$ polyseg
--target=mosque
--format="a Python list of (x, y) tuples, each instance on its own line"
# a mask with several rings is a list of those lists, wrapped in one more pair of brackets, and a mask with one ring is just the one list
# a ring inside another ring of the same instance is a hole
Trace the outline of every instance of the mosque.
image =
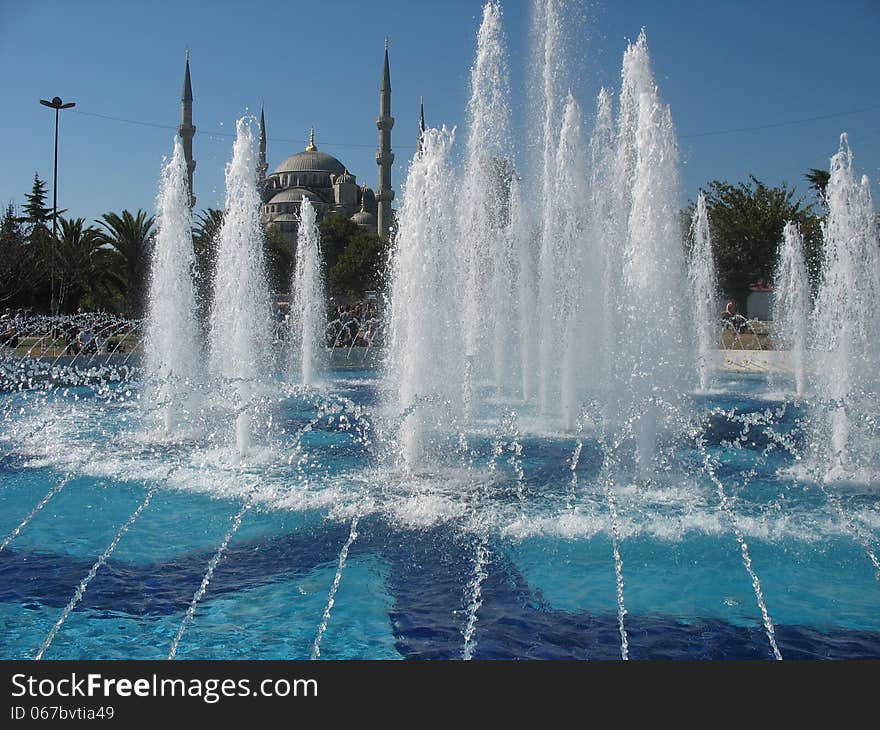
[[(308, 199), (316, 210), (318, 221), (331, 214), (344, 214), (357, 224), (387, 239), (392, 223), (391, 201), (395, 198), (391, 184), (391, 172), (394, 156), (391, 147), (391, 132), (395, 121), (391, 114), (391, 91), (388, 44), (386, 39), (377, 124), (379, 143), (375, 159), (378, 167), (376, 190), (358, 184), (355, 175), (337, 158), (318, 149), (313, 128), (307, 149), (289, 156), (271, 174), (266, 159), (267, 144), (265, 116), (261, 108), (259, 147), (258, 178), (262, 200), (261, 216), (265, 224), (277, 226), (286, 241), (295, 242), (302, 199)], [(188, 52), (183, 87), (181, 123), (178, 128), (187, 162), (189, 189), (193, 191), (193, 176), (196, 165), (193, 155), (193, 139), (196, 129), (193, 123), (193, 98)], [(424, 128), (423, 113), (420, 119), (420, 129)], [(195, 196), (191, 194), (191, 206), (195, 205)]]

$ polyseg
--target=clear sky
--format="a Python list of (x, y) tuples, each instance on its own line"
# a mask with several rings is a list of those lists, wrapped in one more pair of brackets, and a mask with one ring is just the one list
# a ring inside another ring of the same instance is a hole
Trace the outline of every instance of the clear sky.
[[(419, 95), (424, 95), (428, 125), (462, 125), (481, 0), (390, 0), (370, 3), (362, 0), (213, 2), (90, 0), (0, 0), (0, 57), (3, 109), (0, 119), (0, 203), (21, 204), (36, 172), (51, 184), (54, 113), (37, 102), (57, 95), (78, 105), (62, 113), (58, 205), (90, 220), (107, 211), (154, 209), (159, 170), (179, 120), (185, 48), (190, 47), (194, 102), (197, 207), (223, 207), (223, 169), (230, 156), (235, 120), (265, 102), (270, 170), (306, 145), (309, 127), (315, 125), (317, 146), (339, 158), (363, 182), (375, 187), (376, 119), (384, 36), (390, 36), (395, 154), (393, 185), (398, 192), (416, 140)], [(662, 99), (671, 105), (680, 141), (684, 203), (711, 179), (743, 180), (751, 173), (773, 185), (785, 180), (807, 191), (803, 176), (808, 167), (826, 168), (842, 131), (848, 131), (858, 171), (871, 177), (876, 198), (880, 171), (880, 4), (877, 0), (739, 0), (725, 3), (708, 0), (590, 0), (568, 3), (575, 43), (573, 91), (590, 118), (599, 86), (619, 87), (620, 61), (626, 44), (644, 25)], [(502, 3), (510, 50), (514, 109), (521, 113), (527, 103), (525, 81), (529, 64), (530, 1), (508, 0)]]

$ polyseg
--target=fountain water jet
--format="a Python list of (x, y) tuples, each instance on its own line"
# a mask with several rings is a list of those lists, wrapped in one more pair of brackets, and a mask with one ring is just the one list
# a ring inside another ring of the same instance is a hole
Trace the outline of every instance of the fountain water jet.
[(400, 413), (411, 409), (401, 428), (398, 453), (404, 467), (411, 470), (421, 464), (426, 454), (425, 430), (427, 426), (425, 409), (413, 407), (421, 400), (430, 397), (448, 401), (454, 411), (463, 412), (463, 395), (460, 384), (466, 361), (460, 342), (460, 317), (456, 304), (461, 301), (461, 272), (457, 258), (450, 255), (450, 242), (456, 240), (456, 211), (449, 208), (446, 201), (457, 200), (456, 179), (451, 167), (450, 155), (455, 133), (444, 129), (425, 129), (421, 154), (412, 160), (404, 188), (404, 201), (400, 210), (391, 271), (391, 305), (388, 358), (385, 369), (386, 382)]
[[(226, 168), (226, 207), (222, 226), (218, 235), (216, 269), (210, 318), (210, 360), (213, 373), (220, 378), (235, 382), (240, 406), (246, 405), (255, 395), (255, 381), (270, 370), (269, 344), (272, 340), (270, 324), (270, 303), (265, 274), (264, 255), (264, 236), (260, 215), (261, 200), (257, 187), (257, 159), (254, 149), (254, 137), (248, 120), (238, 119), (232, 159)], [(244, 409), (236, 419), (236, 440), (239, 452), (243, 456), (248, 452), (251, 439), (251, 415)]]
[(697, 354), (697, 367), (700, 389), (704, 391), (708, 388), (712, 356), (717, 340), (717, 286), (711, 238), (705, 196), (701, 190), (692, 218), (690, 232), (690, 241), (691, 247), (688, 274), (692, 291), (693, 319), (696, 332)]
[(804, 244), (802, 235), (797, 224), (790, 221), (784, 227), (774, 275), (774, 298), (773, 319), (776, 327), (778, 343), (790, 352), (791, 364), (794, 373), (796, 396), (804, 396), (806, 389), (806, 348), (810, 302), (810, 287), (804, 255)]
[(310, 201), (304, 198), (301, 204), (292, 292), (291, 318), (290, 325), (293, 344), (294, 362), (298, 368), (302, 384), (308, 386), (313, 384), (324, 362), (326, 349), (324, 338), (327, 321), (327, 315), (321, 264), (320, 242), (315, 210)]
[(842, 134), (838, 152), (831, 158), (830, 175), (826, 195), (828, 214), (822, 226), (824, 249), (820, 280), (812, 316), (813, 340), (821, 352), (815, 368), (815, 392), (824, 402), (813, 417), (812, 451), (827, 481), (857, 478), (875, 479), (880, 471), (880, 445), (877, 440), (875, 420), (880, 404), (880, 330), (880, 256), (877, 227), (868, 179), (856, 180), (853, 169), (853, 157), (846, 134)]
[(514, 175), (511, 180), (510, 191), (509, 236), (513, 253), (516, 259), (515, 269), (516, 293), (514, 301), (516, 315), (514, 319), (516, 336), (512, 344), (511, 357), (515, 367), (519, 367), (519, 384), (522, 401), (527, 402), (532, 399), (535, 388), (535, 357), (537, 349), (537, 322), (534, 304), (536, 297), (536, 286), (534, 265), (535, 257), (534, 243), (536, 239), (534, 226), (529, 207), (523, 199), (518, 178)]
[(180, 137), (175, 136), (172, 159), (163, 167), (161, 187), (157, 204), (157, 232), (152, 257), (149, 297), (149, 308), (145, 330), (144, 355), (145, 378), (154, 385), (157, 400), (166, 402), (163, 427), (166, 435), (173, 431), (191, 393), (188, 382), (197, 377), (201, 359), (196, 318), (196, 303), (192, 277), (194, 262), (192, 239), (192, 218), (187, 177), (187, 166)]
[(493, 0), (484, 5), (482, 21), (478, 32), (476, 57), (471, 72), (471, 94), (467, 109), (468, 128), (464, 169), (463, 194), (458, 255), (465, 269), (465, 285), (467, 293), (463, 301), (462, 320), (464, 347), (470, 363), (468, 378), (464, 383), (466, 404), (470, 404), (473, 379), (482, 380), (488, 378), (498, 387), (506, 386), (509, 351), (509, 313), (513, 307), (513, 258), (507, 226), (511, 175), (509, 87), (506, 42), (503, 31), (501, 5)]

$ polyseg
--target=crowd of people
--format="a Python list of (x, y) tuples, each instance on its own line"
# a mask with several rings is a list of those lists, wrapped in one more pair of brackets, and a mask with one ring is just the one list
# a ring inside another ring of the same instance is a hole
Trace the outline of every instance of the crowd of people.
[(52, 317), (32, 314), (24, 310), (8, 310), (0, 314), (0, 347), (9, 352), (14, 352), (21, 346), (31, 346), (31, 350), (38, 349), (40, 354), (45, 350), (50, 350), (55, 354), (73, 355), (84, 354), (102, 354), (106, 352), (111, 338), (131, 330), (133, 323), (115, 315), (101, 312), (80, 312), (76, 314)]
[(336, 305), (335, 316), (327, 327), (327, 347), (369, 347), (382, 344), (381, 321), (378, 307), (375, 301), (364, 300), (350, 305)]
[[(328, 313), (328, 323), (325, 333), (325, 343), (328, 348), (372, 347), (381, 346), (383, 339), (382, 326), (383, 322), (377, 299), (365, 299), (356, 302), (332, 306)], [(273, 309), (274, 339), (276, 343), (283, 341), (289, 336), (290, 314), (288, 302), (274, 302)]]

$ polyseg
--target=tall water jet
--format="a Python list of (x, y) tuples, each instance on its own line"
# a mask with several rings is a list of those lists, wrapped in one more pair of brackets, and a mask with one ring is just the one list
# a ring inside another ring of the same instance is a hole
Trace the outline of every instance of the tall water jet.
[(596, 121), (590, 141), (591, 171), (590, 188), (590, 233), (596, 254), (594, 268), (598, 277), (597, 292), (593, 299), (593, 309), (597, 314), (599, 322), (592, 330), (598, 334), (598, 350), (593, 360), (596, 377), (593, 385), (594, 391), (603, 391), (610, 387), (616, 367), (615, 359), (619, 333), (618, 320), (619, 310), (615, 299), (618, 279), (614, 246), (617, 241), (615, 229), (614, 184), (616, 149), (611, 93), (603, 87), (597, 96)]
[[(556, 278), (555, 307), (564, 316), (559, 355), (561, 359), (560, 400), (564, 428), (575, 428), (584, 404), (605, 388), (609, 368), (603, 356), (606, 347), (616, 344), (608, 329), (610, 319), (606, 300), (611, 286), (606, 280), (604, 263), (608, 256), (610, 154), (613, 148), (613, 127), (610, 96), (603, 88), (598, 97), (596, 125), (589, 144), (589, 162), (583, 159), (579, 109), (571, 96), (567, 102), (557, 155), (557, 184), (556, 199), (559, 204), (559, 216), (550, 224), (556, 227), (555, 237), (562, 256), (562, 270)], [(589, 180), (582, 169), (590, 169)]]
[(516, 339), (514, 351), (519, 370), (520, 391), (523, 402), (527, 402), (532, 399), (535, 388), (535, 357), (537, 353), (537, 322), (535, 305), (536, 297), (535, 262), (537, 258), (534, 243), (538, 237), (534, 221), (530, 213), (530, 208), (523, 199), (519, 179), (515, 176), (511, 179), (510, 198), (510, 209), (508, 234), (515, 259), (516, 283), (515, 305), (516, 309)]
[(484, 5), (482, 21), (478, 32), (476, 57), (471, 72), (471, 93), (467, 108), (466, 158), (464, 167), (463, 198), (459, 209), (462, 215), (458, 245), (458, 255), (465, 269), (465, 294), (462, 313), (463, 343), (468, 360), (465, 382), (465, 402), (470, 402), (474, 379), (490, 378), (497, 387), (507, 383), (506, 370), (510, 355), (510, 312), (512, 308), (514, 260), (507, 228), (512, 170), (510, 146), (510, 125), (508, 63), (500, 3), (491, 0)]
[(806, 389), (806, 347), (810, 309), (810, 285), (804, 255), (804, 244), (802, 235), (796, 222), (788, 221), (784, 227), (779, 249), (774, 276), (774, 292), (773, 317), (778, 345), (789, 352), (795, 380), (796, 394), (803, 397)]
[(393, 404), (404, 417), (397, 442), (400, 465), (410, 472), (418, 469), (428, 457), (426, 435), (429, 420), (425, 408), (443, 408), (444, 400), (453, 413), (462, 413), (461, 376), (465, 369), (465, 354), (462, 346), (460, 310), (456, 304), (461, 301), (465, 276), (449, 244), (456, 240), (458, 209), (448, 206), (448, 201), (461, 202), (456, 194), (457, 180), (449, 161), (455, 133), (444, 129), (425, 129), (421, 154), (412, 159), (404, 187), (403, 204), (399, 213), (391, 269), (391, 306), (388, 353), (385, 369), (386, 384)]
[(252, 411), (248, 406), (255, 394), (257, 380), (269, 371), (270, 361), (268, 347), (271, 342), (270, 307), (264, 264), (264, 235), (260, 217), (261, 201), (257, 186), (257, 159), (254, 149), (254, 137), (249, 123), (243, 118), (237, 121), (232, 160), (226, 166), (226, 197), (225, 214), (219, 234), (209, 338), (211, 368), (216, 376), (234, 383), (238, 399), (239, 414), (236, 421), (236, 439), (239, 452), (243, 457), (250, 446)]
[(856, 181), (847, 134), (842, 134), (838, 151), (832, 158), (826, 195), (828, 214), (822, 226), (824, 248), (820, 279), (812, 317), (813, 339), (821, 354), (816, 366), (815, 391), (825, 404), (814, 417), (812, 448), (823, 475), (827, 481), (852, 478), (876, 478), (880, 468), (880, 443), (876, 435), (876, 419), (880, 404), (880, 257), (876, 220), (867, 177)]
[(701, 190), (697, 200), (690, 227), (690, 256), (688, 274), (691, 289), (694, 327), (696, 336), (697, 358), (697, 368), (700, 389), (704, 391), (708, 389), (712, 355), (717, 338), (717, 282), (705, 195)]
[(181, 140), (175, 135), (172, 158), (163, 166), (161, 186), (157, 201), (157, 233), (152, 254), (148, 308), (144, 347), (144, 365), (146, 378), (155, 390), (159, 402), (163, 404), (163, 425), (166, 435), (173, 431), (192, 393), (189, 383), (196, 377), (201, 359), (196, 318), (196, 303), (192, 275), (194, 264), (190, 194), (187, 181), (187, 167)]
[[(545, 304), (552, 302), (553, 311), (542, 327), (541, 372), (544, 385), (541, 395), (542, 412), (548, 412), (551, 383), (560, 389), (564, 427), (573, 428), (578, 404), (575, 386), (575, 369), (582, 332), (578, 319), (580, 294), (588, 284), (590, 271), (583, 271), (579, 265), (585, 263), (589, 268), (586, 234), (586, 207), (583, 203), (588, 197), (581, 111), (570, 91), (567, 97), (556, 155), (554, 188), (555, 216), (550, 220), (545, 220), (545, 246), (542, 252), (546, 257), (542, 263), (542, 275), (551, 277), (544, 284)], [(580, 280), (580, 273), (588, 277), (586, 281)]]
[(292, 291), (291, 317), (290, 322), (294, 363), (298, 370), (303, 385), (313, 385), (325, 359), (326, 346), (324, 340), (327, 321), (327, 316), (323, 277), (321, 269), (320, 237), (316, 222), (316, 212), (310, 201), (304, 197), (301, 203)]
[(564, 325), (556, 306), (556, 287), (554, 278), (560, 262), (557, 257), (557, 241), (555, 225), (558, 216), (556, 194), (556, 166), (560, 125), (559, 105), (565, 80), (563, 57), (562, 19), (558, 0), (537, 0), (534, 9), (534, 21), (536, 41), (536, 87), (533, 95), (538, 101), (537, 107), (542, 113), (540, 119), (532, 121), (539, 125), (535, 138), (543, 141), (537, 161), (540, 172), (541, 197), (538, 201), (538, 217), (540, 221), (540, 246), (538, 266), (537, 318), (542, 324), (538, 339), (538, 394), (540, 411), (547, 413), (552, 395), (551, 389), (558, 380), (558, 332)]
[(618, 194), (632, 205), (620, 210), (625, 216), (625, 242), (622, 252), (619, 308), (622, 318), (618, 371), (623, 377), (623, 408), (617, 408), (619, 414), (642, 410), (637, 429), (637, 460), (640, 471), (645, 472), (651, 462), (656, 438), (657, 409), (651, 405), (658, 397), (675, 401), (688, 386), (686, 375), (693, 357), (684, 258), (679, 219), (677, 148), (670, 109), (660, 102), (651, 68), (645, 35), (644, 31), (624, 54), (619, 144)]

